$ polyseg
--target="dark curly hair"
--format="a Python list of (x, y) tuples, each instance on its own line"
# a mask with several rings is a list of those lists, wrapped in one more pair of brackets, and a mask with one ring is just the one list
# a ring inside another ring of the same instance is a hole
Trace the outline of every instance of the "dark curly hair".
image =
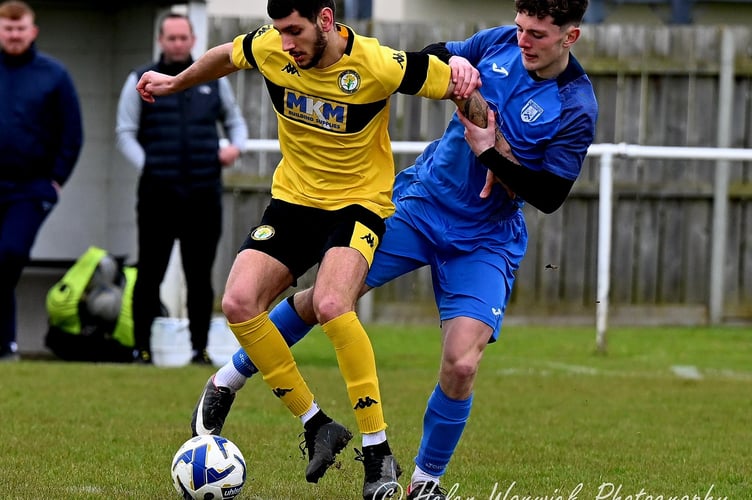
[(323, 8), (329, 7), (335, 13), (335, 0), (269, 0), (267, 4), (267, 13), (271, 19), (282, 19), (297, 11), (301, 17), (305, 18), (314, 23), (316, 18)]
[(581, 23), (588, 5), (588, 0), (515, 0), (515, 8), (517, 12), (522, 12), (540, 19), (551, 16), (555, 25), (562, 26), (571, 24), (578, 25)]

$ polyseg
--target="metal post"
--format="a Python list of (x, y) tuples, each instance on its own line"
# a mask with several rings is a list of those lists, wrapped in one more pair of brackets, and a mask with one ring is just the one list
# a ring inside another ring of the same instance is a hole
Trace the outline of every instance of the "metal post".
[[(726, 239), (728, 223), (728, 195), (730, 171), (730, 165), (729, 160), (723, 159), (716, 162), (714, 189), (712, 238), (709, 301), (709, 319), (711, 324), (716, 325), (721, 323), (723, 316), (726, 249)], [(717, 147), (730, 147), (732, 109), (733, 103), (734, 68), (734, 43), (733, 34), (730, 30), (722, 28), (721, 59), (719, 82), (719, 101)]]
[(597, 276), (596, 339), (596, 348), (599, 353), (605, 353), (607, 344), (606, 333), (608, 322), (609, 295), (610, 285), (610, 272), (612, 225), (613, 185), (613, 152), (607, 152), (601, 157), (600, 166), (599, 213)]

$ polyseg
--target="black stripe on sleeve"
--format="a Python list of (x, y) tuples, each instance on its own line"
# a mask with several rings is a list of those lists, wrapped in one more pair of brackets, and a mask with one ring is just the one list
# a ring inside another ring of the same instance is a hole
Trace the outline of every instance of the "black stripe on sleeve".
[(253, 55), (252, 48), (253, 40), (255, 37), (258, 30), (248, 33), (243, 40), (243, 49), (244, 55), (253, 68), (258, 68), (258, 66)]
[(423, 48), (420, 53), (425, 54), (434, 55), (444, 62), (448, 64), (450, 59), (452, 55), (446, 48), (446, 42), (437, 42), (429, 45)]
[(406, 70), (401, 83), (397, 91), (404, 94), (414, 95), (418, 93), (423, 86), (427, 78), (429, 63), (429, 58), (427, 54), (416, 52), (406, 52)]

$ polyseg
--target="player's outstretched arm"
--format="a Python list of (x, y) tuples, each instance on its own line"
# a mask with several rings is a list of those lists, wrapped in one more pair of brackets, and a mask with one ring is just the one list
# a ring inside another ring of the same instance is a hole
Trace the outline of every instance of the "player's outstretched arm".
[(147, 102), (154, 102), (154, 97), (178, 92), (199, 84), (214, 80), (227, 75), (239, 69), (232, 63), (232, 41), (210, 49), (197, 60), (182, 72), (175, 76), (171, 76), (152, 71), (144, 73), (137, 84), (136, 87), (143, 100)]

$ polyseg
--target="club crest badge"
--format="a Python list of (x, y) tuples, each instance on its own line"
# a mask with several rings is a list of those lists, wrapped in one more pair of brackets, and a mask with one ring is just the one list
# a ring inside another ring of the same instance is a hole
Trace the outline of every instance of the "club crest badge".
[(347, 70), (339, 74), (338, 80), (338, 84), (340, 89), (344, 92), (348, 94), (353, 94), (358, 91), (361, 83), (361, 78), (357, 72), (351, 70)]
[(267, 240), (273, 237), (275, 233), (275, 229), (271, 226), (267, 225), (261, 225), (253, 230), (250, 235), (253, 240), (260, 241)]
[(531, 99), (525, 105), (522, 109), (520, 115), (523, 122), (527, 123), (531, 123), (538, 119), (543, 113), (543, 108)]

